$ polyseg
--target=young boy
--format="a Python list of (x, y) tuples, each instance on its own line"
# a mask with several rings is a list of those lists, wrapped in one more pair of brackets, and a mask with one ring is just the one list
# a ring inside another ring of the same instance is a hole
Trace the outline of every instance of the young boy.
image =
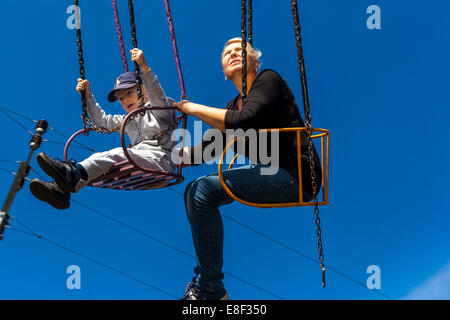
[[(30, 184), (30, 190), (35, 197), (48, 203), (58, 209), (67, 209), (70, 205), (70, 194), (78, 191), (92, 180), (109, 171), (115, 163), (127, 160), (121, 147), (104, 152), (95, 153), (78, 164), (73, 161), (65, 162), (53, 159), (44, 153), (37, 154), (37, 160), (42, 170), (55, 180), (51, 182), (45, 182), (35, 178)], [(125, 129), (125, 133), (129, 136), (132, 147), (128, 149), (130, 155), (136, 163), (144, 167), (159, 171), (174, 172), (175, 168), (170, 156), (172, 148), (176, 145), (176, 141), (171, 141), (172, 129), (162, 136), (156, 139), (154, 137), (174, 124), (177, 115), (173, 109), (148, 110), (144, 116), (139, 115), (129, 122)], [(142, 51), (136, 48), (131, 50), (132, 60), (138, 64), (142, 71), (141, 76), (145, 90), (142, 89), (145, 105), (162, 106), (171, 107), (174, 100), (166, 97), (157, 79), (146, 62)], [(117, 78), (114, 87), (108, 94), (108, 100), (112, 102), (118, 100), (127, 113), (132, 111), (139, 107), (139, 102), (136, 86), (136, 77), (134, 72), (126, 72)], [(86, 80), (78, 79), (76, 90), (80, 93), (85, 91), (87, 109), (95, 126), (110, 129), (117, 128), (121, 124), (126, 115), (107, 115), (96, 102), (90, 90), (90, 83)]]

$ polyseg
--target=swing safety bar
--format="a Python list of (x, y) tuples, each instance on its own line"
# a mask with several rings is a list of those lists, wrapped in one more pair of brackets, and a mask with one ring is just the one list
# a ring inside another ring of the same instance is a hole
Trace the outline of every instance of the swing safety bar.
[[(222, 153), (218, 166), (218, 175), (222, 186), (226, 193), (233, 199), (245, 205), (262, 208), (274, 208), (291, 207), (314, 206), (316, 202), (307, 202), (303, 201), (302, 175), (301, 152), (301, 132), (306, 131), (306, 127), (298, 127), (296, 128), (262, 129), (258, 132), (268, 132), (272, 131), (287, 132), (296, 132), (297, 144), (298, 181), (299, 183), (299, 201), (286, 203), (256, 203), (247, 201), (239, 198), (234, 194), (231, 191), (224, 181), (222, 171), (223, 161), (228, 149), (240, 138), (236, 137), (227, 144)], [(311, 136), (311, 139), (316, 139), (320, 138), (321, 142), (321, 157), (322, 185), (322, 201), (318, 201), (318, 205), (325, 205), (329, 204), (328, 197), (329, 158), (329, 131), (325, 129), (313, 128), (312, 131), (318, 133)], [(235, 161), (239, 155), (236, 154), (227, 169), (231, 169)]]
[[(180, 183), (184, 181), (182, 174), (182, 163), (177, 166), (176, 172), (172, 173), (146, 168), (137, 164), (129, 154), (125, 141), (125, 136), (124, 132), (128, 119), (135, 117), (137, 113), (148, 110), (177, 109), (173, 107), (147, 106), (147, 107), (138, 108), (127, 114), (122, 123), (120, 131), (121, 143), (124, 154), (127, 160), (117, 163), (105, 174), (91, 181), (88, 185), (93, 187), (108, 188), (120, 190), (142, 190), (155, 189), (172, 186)], [(70, 145), (74, 138), (81, 134), (89, 135), (90, 131), (97, 131), (92, 128), (86, 128), (78, 131), (71, 136), (67, 142), (64, 149), (64, 161), (67, 161), (68, 150)], [(181, 160), (183, 155), (184, 135), (187, 123), (187, 119), (185, 114), (179, 116), (183, 122), (182, 126), (183, 132), (180, 143), (181, 146), (180, 155)]]

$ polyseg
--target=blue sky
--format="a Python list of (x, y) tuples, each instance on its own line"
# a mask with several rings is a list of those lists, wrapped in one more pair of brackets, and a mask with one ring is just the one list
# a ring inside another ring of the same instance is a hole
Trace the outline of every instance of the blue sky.
[[(300, 10), (313, 126), (331, 130), (330, 204), (320, 209), (327, 279), (327, 288), (320, 287), (321, 273), (318, 264), (301, 255), (317, 258), (313, 208), (255, 209), (236, 203), (223, 207), (225, 235), (224, 261), (225, 285), (232, 299), (381, 299), (387, 296), (396, 299), (449, 299), (449, 192), (448, 103), (447, 99), (450, 69), (447, 13), (450, 5), (447, 0), (341, 1), (300, 1)], [(0, 299), (173, 299), (183, 294), (186, 285), (193, 276), (194, 252), (181, 194), (189, 181), (217, 170), (213, 164), (184, 169), (185, 182), (170, 189), (136, 192), (125, 192), (87, 188), (73, 196), (70, 210), (59, 211), (33, 198), (26, 185), (17, 195), (10, 214), (53, 243), (7, 229), (4, 240), (0, 242), (2, 283), (0, 287)], [(68, 1), (6, 1), (0, 3), (2, 39), (1, 59), (5, 76), (0, 78), (2, 97), (0, 105), (33, 119), (45, 118), (54, 129), (68, 136), (82, 127), (80, 99), (75, 90), (78, 68), (75, 31), (66, 28)], [(240, 1), (172, 0), (171, 4), (188, 98), (192, 101), (221, 108), (237, 94), (233, 85), (225, 81), (219, 62), (221, 50), (227, 39), (240, 35)], [(106, 95), (122, 68), (110, 1), (80, 1), (86, 75), (99, 102), (108, 113), (122, 112), (120, 105), (107, 103)], [(289, 0), (285, 3), (261, 0), (254, 3), (254, 46), (263, 51), (262, 68), (274, 68), (288, 81), (300, 105), (301, 93)], [(168, 95), (178, 100), (180, 94), (163, 2), (134, 0), (139, 45)], [(30, 136), (4, 114), (0, 113), (4, 130), (1, 160), (26, 160)], [(77, 140), (101, 151), (120, 145), (119, 137), (94, 134)], [(367, 268), (372, 265), (380, 266), (382, 288), (377, 292), (366, 287)], [(366, 8), (374, 4), (381, 8), (381, 30), (368, 30)], [(78, 265), (81, 271), (81, 290), (68, 290), (66, 267)], [(131, 48), (126, 1), (118, 0), (127, 51)], [(0, 170), (0, 196), (5, 198), (14, 176)], [(63, 145), (45, 142), (39, 150), (62, 158)], [(56, 243), (146, 283), (138, 282), (55, 245)], [(70, 157), (80, 160), (89, 155), (87, 150), (71, 148)], [(50, 141), (65, 142), (65, 138), (49, 130), (44, 137)], [(2, 169), (16, 171), (17, 164), (0, 162)], [(31, 131), (35, 128), (33, 122), (15, 116)], [(189, 118), (188, 128), (193, 128), (194, 119)], [(11, 227), (23, 229), (16, 220)], [(34, 159), (30, 165), (38, 169)], [(124, 223), (116, 223), (104, 215)], [(241, 224), (260, 232), (253, 232)]]

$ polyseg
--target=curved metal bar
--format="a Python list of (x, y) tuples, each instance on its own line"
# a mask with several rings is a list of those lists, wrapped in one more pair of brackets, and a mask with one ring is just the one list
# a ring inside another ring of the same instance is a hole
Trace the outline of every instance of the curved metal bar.
[(173, 51), (174, 56), (177, 70), (181, 94), (181, 100), (187, 100), (187, 98), (184, 80), (182, 72), (178, 49), (174, 27), (172, 16), (169, 3), (169, 0), (164, 0), (169, 29), (170, 33)]
[(71, 136), (66, 143), (64, 149), (64, 161), (68, 161), (67, 159), (67, 155), (69, 147), (74, 138), (81, 134), (83, 134), (87, 136), (93, 129), (91, 128), (86, 128), (78, 131)]
[[(127, 115), (122, 123), (120, 132), (121, 136), (121, 143), (124, 154), (128, 161), (122, 162), (133, 168), (134, 171), (126, 170), (126, 172), (119, 172), (107, 174), (105, 177), (102, 176), (94, 180), (94, 184), (88, 184), (94, 187), (111, 188), (121, 190), (146, 190), (172, 186), (180, 183), (184, 181), (184, 178), (181, 174), (181, 169), (182, 165), (177, 166), (179, 172), (173, 173), (144, 168), (136, 163), (129, 154), (128, 150), (125, 145), (125, 134), (124, 136), (125, 125), (128, 121), (129, 117), (132, 117), (136, 112), (140, 112), (142, 108), (138, 108)], [(68, 150), (71, 143), (76, 137), (82, 134), (87, 135), (92, 131), (96, 130), (92, 128), (85, 129), (82, 129), (73, 134), (66, 143), (64, 150), (64, 161), (67, 161), (68, 157)], [(149, 106), (150, 107), (145, 107), (146, 111), (150, 109), (156, 110), (167, 109), (177, 109), (173, 107), (169, 107)], [(140, 179), (127, 177), (132, 171), (139, 175), (148, 174)], [(183, 128), (186, 129), (186, 116), (183, 116)], [(153, 184), (154, 177), (158, 177), (157, 181)], [(116, 181), (110, 181), (111, 178), (119, 179)], [(184, 142), (184, 131), (183, 134), (182, 139), (182, 145)], [(132, 186), (124, 188), (123, 186), (128, 184)]]
[(177, 167), (178, 173), (181, 177), (182, 175), (183, 163), (182, 158), (183, 160), (184, 148), (185, 138), (185, 134), (187, 126), (187, 115), (183, 113), (180, 117), (182, 117), (183, 120), (182, 125), (183, 134), (181, 137), (180, 145), (180, 149), (179, 156), (181, 160), (180, 164)]
[(243, 103), (247, 98), (247, 0), (241, 0), (241, 32), (242, 64), (242, 92), (241, 96)]
[[(229, 148), (236, 142), (238, 138), (236, 137), (227, 144), (223, 151), (219, 161), (218, 168), (218, 175), (222, 186), (225, 191), (232, 199), (241, 203), (245, 205), (262, 208), (271, 208), (294, 207), (309, 206), (313, 206), (316, 204), (313, 202), (306, 202), (302, 201), (285, 203), (257, 203), (246, 201), (240, 198), (233, 194), (226, 184), (223, 178), (222, 170), (223, 160), (226, 153)], [(294, 131), (299, 132), (307, 130), (305, 127), (298, 127), (294, 128), (265, 129), (257, 130), (260, 132), (277, 130), (281, 132), (290, 132)], [(318, 202), (318, 205), (325, 205), (329, 204), (328, 199), (328, 185), (323, 186), (324, 190), (324, 201)], [(313, 132), (320, 132), (329, 137), (329, 131), (325, 129), (313, 128)], [(328, 184), (328, 143), (326, 153), (327, 157), (326, 162), (326, 168), (325, 173), (321, 173), (326, 175), (326, 180)], [(301, 181), (299, 181), (299, 192), (302, 192), (301, 187)], [(312, 137), (321, 137), (324, 135), (320, 134)], [(299, 144), (297, 147), (298, 148), (302, 147)], [(236, 158), (235, 157), (232, 162), (233, 163)], [(322, 155), (322, 162), (323, 160), (323, 153)], [(227, 168), (230, 169), (231, 165)]]
[[(145, 168), (139, 165), (133, 160), (128, 151), (128, 149), (125, 143), (125, 136), (124, 131), (129, 118), (137, 113), (142, 111), (143, 108), (145, 111), (152, 110), (177, 109), (174, 107), (170, 107), (150, 106), (138, 108), (127, 114), (122, 123), (120, 131), (120, 136), (122, 148), (125, 156), (128, 160), (135, 168), (145, 172), (153, 173), (158, 174), (162, 174), (173, 177), (179, 179), (184, 179), (180, 174), (176, 173), (170, 173), (162, 171), (158, 171), (153, 169)], [(184, 140), (184, 135), (183, 138)]]

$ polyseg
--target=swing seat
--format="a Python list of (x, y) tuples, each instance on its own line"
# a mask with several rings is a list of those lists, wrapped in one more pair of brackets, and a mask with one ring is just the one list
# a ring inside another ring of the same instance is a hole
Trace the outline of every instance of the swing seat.
[(184, 178), (176, 174), (172, 174), (165, 172), (146, 172), (141, 170), (137, 170), (129, 161), (124, 161), (115, 164), (108, 173), (101, 176), (91, 181), (88, 185), (92, 187), (107, 188), (119, 190), (145, 190), (162, 188), (174, 185), (182, 182)]
[[(178, 165), (176, 171), (173, 173), (163, 171), (159, 171), (142, 167), (135, 162), (131, 157), (125, 144), (125, 136), (124, 131), (129, 119), (135, 116), (139, 112), (143, 111), (142, 108), (146, 111), (150, 109), (177, 109), (173, 107), (155, 107), (150, 106), (139, 108), (127, 114), (122, 123), (120, 131), (122, 147), (127, 160), (116, 163), (107, 173), (98, 177), (90, 182), (87, 186), (120, 190), (144, 190), (164, 188), (178, 184), (184, 181), (182, 174), (182, 163)], [(68, 148), (75, 137), (81, 134), (89, 135), (90, 131), (96, 130), (90, 128), (86, 128), (78, 131), (71, 136), (65, 145), (64, 154), (64, 160), (67, 161)], [(183, 125), (184, 130), (186, 127), (186, 116), (182, 115)], [(184, 135), (181, 138), (181, 153), (183, 149)], [(179, 156), (182, 158), (182, 154)]]
[[(305, 126), (294, 128), (262, 129), (257, 132), (269, 132), (277, 129), (280, 132), (296, 132), (297, 144), (298, 175), (299, 189), (299, 197), (297, 202), (281, 203), (256, 203), (247, 201), (239, 198), (234, 194), (230, 190), (223, 178), (222, 171), (223, 161), (228, 149), (240, 138), (236, 137), (227, 144), (222, 153), (218, 166), (218, 175), (222, 186), (226, 193), (233, 199), (245, 205), (262, 208), (273, 208), (292, 207), (315, 206), (315, 201), (307, 202), (303, 201), (302, 176), (301, 153), (301, 132), (306, 130)], [(329, 204), (328, 198), (328, 194), (329, 148), (329, 131), (325, 129), (313, 128), (312, 131), (318, 133), (310, 137), (313, 139), (321, 138), (321, 154), (320, 158), (321, 162), (322, 178), (322, 200), (318, 202), (318, 205), (325, 205)], [(228, 169), (231, 169), (239, 154), (236, 154), (229, 165)]]

